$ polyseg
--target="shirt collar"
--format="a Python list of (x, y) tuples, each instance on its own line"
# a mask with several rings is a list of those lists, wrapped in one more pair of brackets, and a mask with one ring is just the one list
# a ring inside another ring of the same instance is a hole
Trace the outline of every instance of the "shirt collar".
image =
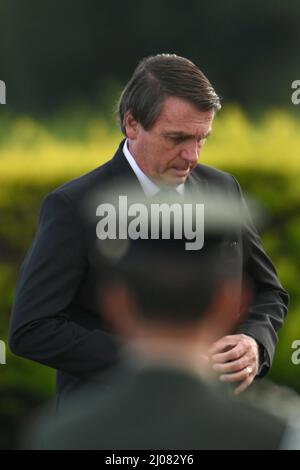
[[(138, 165), (135, 159), (129, 150), (128, 146), (128, 142), (126, 138), (123, 147), (123, 152), (129, 164), (134, 172), (140, 183), (144, 192), (147, 197), (152, 197), (156, 195), (160, 191), (160, 187), (151, 180), (141, 169)], [(182, 183), (176, 187), (176, 191), (181, 195), (185, 194), (184, 193), (184, 183)]]

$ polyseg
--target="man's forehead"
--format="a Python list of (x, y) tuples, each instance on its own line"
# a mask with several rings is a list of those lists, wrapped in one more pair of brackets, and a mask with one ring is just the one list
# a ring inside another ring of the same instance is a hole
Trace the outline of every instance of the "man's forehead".
[(192, 127), (210, 126), (214, 117), (214, 110), (205, 111), (201, 111), (194, 105), (186, 100), (180, 98), (170, 97), (165, 100), (165, 101), (162, 107), (161, 112), (157, 121), (157, 125), (163, 125), (179, 131), (190, 133)]

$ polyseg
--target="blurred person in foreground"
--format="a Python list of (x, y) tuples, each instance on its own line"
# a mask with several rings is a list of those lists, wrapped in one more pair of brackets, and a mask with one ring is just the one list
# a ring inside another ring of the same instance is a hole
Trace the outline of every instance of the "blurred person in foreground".
[[(159, 191), (172, 188), (180, 195), (195, 194), (201, 188), (217, 189), (243, 200), (241, 189), (234, 176), (197, 162), (211, 131), (214, 118), (220, 107), (220, 100), (208, 79), (195, 64), (185, 58), (174, 55), (160, 54), (142, 60), (122, 93), (119, 104), (120, 125), (125, 137), (113, 158), (95, 170), (54, 190), (44, 201), (36, 236), (21, 269), (10, 325), (10, 348), (16, 354), (57, 369), (57, 388), (60, 404), (77, 388), (102, 371), (107, 371), (120, 360), (121, 344), (116, 335), (112, 334), (103, 317), (97, 311), (96, 287), (98, 283), (98, 268), (101, 262), (96, 261), (96, 246), (100, 243), (96, 235), (98, 199), (90, 210), (90, 217), (86, 217), (84, 201), (90, 199), (92, 194), (107, 185), (119, 194), (119, 178), (126, 178), (130, 187), (138, 190), (147, 197), (155, 196)], [(226, 250), (239, 260), (239, 275), (240, 283), (245, 273), (254, 287), (253, 300), (243, 320), (229, 334), (216, 339), (211, 348), (211, 365), (223, 380), (236, 383), (237, 393), (245, 390), (257, 376), (264, 376), (271, 367), (280, 328), (287, 312), (288, 295), (281, 285), (272, 262), (265, 253), (258, 233), (249, 217), (245, 223), (227, 243)]]
[(241, 288), (235, 265), (231, 263), (216, 236), (210, 238), (206, 235), (204, 249), (196, 252), (186, 251), (181, 240), (133, 241), (125, 256), (111, 270), (101, 292), (102, 313), (116, 332), (127, 344), (123, 352), (123, 362), (114, 372), (102, 379), (102, 386), (95, 387), (93, 391), (84, 391), (73, 397), (66, 408), (57, 416), (40, 418), (31, 431), (30, 447), (36, 449), (95, 449), (118, 450), (162, 449), (166, 450), (191, 449), (278, 449), (286, 432), (286, 425), (276, 418), (236, 401), (230, 400), (214, 386), (213, 375), (207, 358), (212, 344), (232, 331), (236, 326), (245, 308), (249, 294), (246, 288)]

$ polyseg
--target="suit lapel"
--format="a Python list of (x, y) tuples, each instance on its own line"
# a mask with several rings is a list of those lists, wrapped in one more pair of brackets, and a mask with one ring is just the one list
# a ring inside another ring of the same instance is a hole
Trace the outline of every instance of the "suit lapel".
[(208, 183), (206, 179), (203, 177), (199, 171), (199, 165), (198, 167), (194, 169), (194, 170), (187, 179), (185, 185), (187, 196), (197, 196), (198, 193), (202, 191), (203, 192), (207, 191), (208, 187)]

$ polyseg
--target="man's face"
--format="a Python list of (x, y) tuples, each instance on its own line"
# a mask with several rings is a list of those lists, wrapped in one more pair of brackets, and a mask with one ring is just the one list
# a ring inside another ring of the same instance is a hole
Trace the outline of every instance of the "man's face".
[(196, 165), (200, 154), (206, 139), (211, 132), (214, 115), (214, 111), (201, 112), (194, 105), (183, 99), (174, 97), (170, 97), (165, 100), (160, 114), (157, 120), (151, 129), (147, 131), (128, 113), (126, 121), (126, 132), (129, 144), (129, 149), (135, 158), (139, 166), (146, 175), (159, 184), (176, 186), (183, 183)]

